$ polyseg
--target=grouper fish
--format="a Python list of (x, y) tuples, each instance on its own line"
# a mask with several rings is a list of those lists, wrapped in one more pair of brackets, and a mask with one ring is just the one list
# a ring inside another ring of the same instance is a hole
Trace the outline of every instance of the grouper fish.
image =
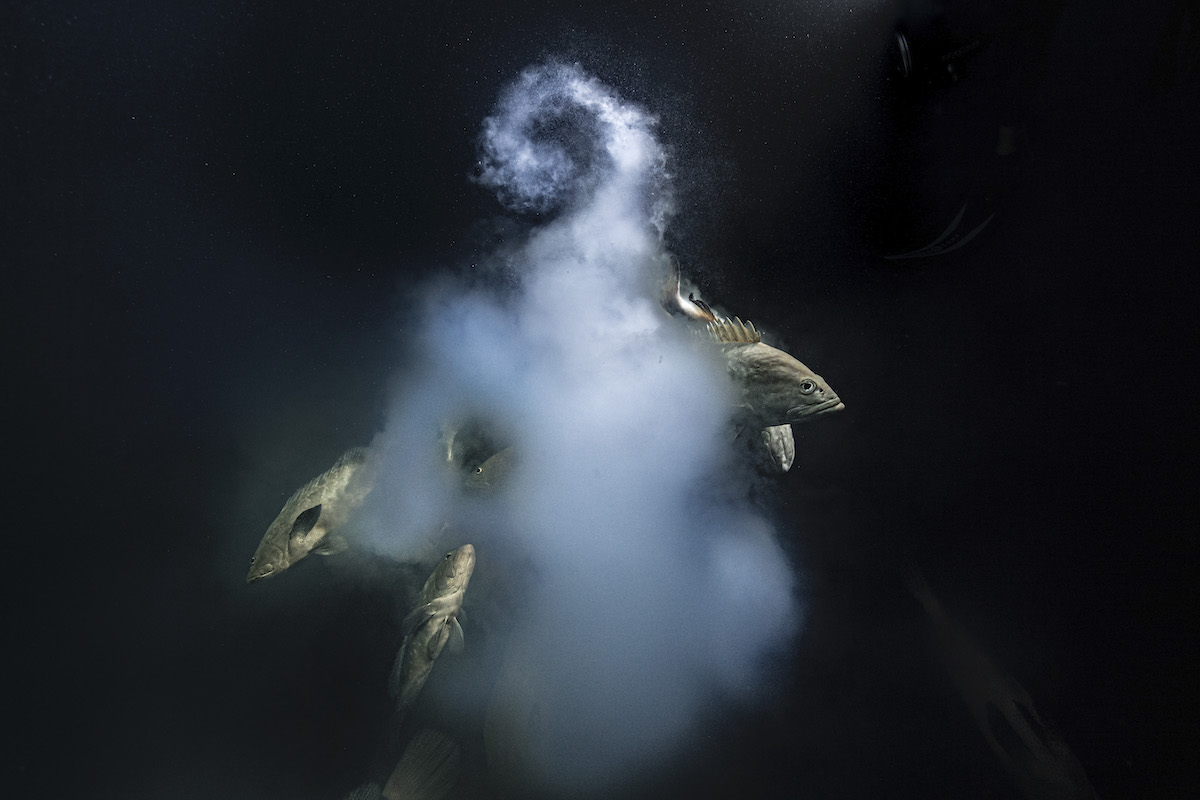
[(363, 467), (368, 455), (366, 448), (354, 448), (342, 455), (334, 466), (296, 491), (287, 501), (264, 535), (251, 561), (246, 581), (251, 582), (279, 574), (312, 553), (330, 555), (342, 552), (348, 547), (345, 537), (337, 532), (352, 511), (360, 505), (372, 487), (372, 481), (367, 479)]
[(415, 605), (401, 624), (404, 638), (395, 660), (389, 680), (389, 691), (401, 712), (413, 702), (426, 681), (436, 660), (448, 643), (452, 651), (461, 650), (464, 639), (459, 619), (466, 589), (475, 566), (476, 554), (472, 544), (464, 544), (444, 556), (425, 583), (419, 594)]
[(720, 344), (731, 376), (741, 391), (741, 420), (761, 428), (811, 420), (821, 415), (844, 409), (844, 404), (827, 382), (797, 359), (785, 352), (764, 343), (760, 334), (752, 325), (735, 318), (722, 318), (708, 323), (707, 329), (712, 339)]

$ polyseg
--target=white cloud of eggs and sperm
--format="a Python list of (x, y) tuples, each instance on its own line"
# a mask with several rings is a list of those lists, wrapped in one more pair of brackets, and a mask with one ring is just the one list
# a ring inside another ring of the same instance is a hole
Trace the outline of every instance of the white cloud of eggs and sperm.
[[(312, 553), (331, 556), (352, 547), (399, 562), (436, 566), (403, 617), (401, 646), (388, 687), (401, 713), (414, 702), (444, 648), (462, 651), (464, 600), (475, 620), (500, 619), (505, 644), (486, 712), (487, 767), (497, 791), (512, 797), (603, 788), (652, 754), (666, 754), (695, 736), (695, 723), (712, 692), (753, 701), (769, 655), (786, 647), (801, 623), (795, 575), (751, 489), (764, 473), (788, 471), (796, 453), (791, 427), (845, 407), (829, 383), (791, 355), (766, 343), (756, 327), (703, 302), (663, 243), (673, 210), (672, 175), (652, 117), (573, 65), (549, 64), (525, 70), (483, 123), (477, 181), (494, 189), (505, 207), (547, 220), (509, 241), (487, 265), (502, 281), (432, 280), (405, 329), (414, 346), (399, 373), (382, 430), (368, 447), (349, 450), (332, 468), (293, 493), (260, 542), (247, 575), (250, 582), (280, 575)], [(440, 788), (457, 761), (457, 745), (443, 734), (428, 728), (413, 736), (389, 781), (362, 787), (361, 797), (401, 797), (409, 783)]]

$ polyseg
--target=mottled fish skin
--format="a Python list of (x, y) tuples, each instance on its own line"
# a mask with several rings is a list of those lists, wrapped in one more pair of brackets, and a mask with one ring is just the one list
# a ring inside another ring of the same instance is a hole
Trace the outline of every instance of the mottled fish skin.
[(251, 561), (247, 582), (252, 582), (281, 573), (312, 553), (330, 555), (344, 551), (347, 545), (343, 537), (336, 532), (371, 490), (372, 482), (364, 478), (363, 467), (367, 459), (367, 449), (355, 448), (346, 452), (333, 467), (298, 490), (290, 497), (264, 535)]
[(472, 544), (465, 544), (445, 555), (425, 583), (413, 608), (402, 623), (405, 638), (395, 660), (389, 682), (389, 691), (396, 700), (398, 711), (402, 711), (412, 703), (427, 679), (436, 660), (446, 645), (453, 640), (452, 649), (461, 646), (463, 636), (458, 617), (461, 611), (465, 592), (475, 566), (476, 554)]
[(509, 446), (491, 456), (478, 466), (468, 473), (464, 481), (465, 487), (472, 490), (483, 491), (494, 490), (503, 485), (514, 466), (515, 458), (513, 447)]
[(1081, 764), (1057, 731), (1040, 717), (1028, 692), (1001, 668), (963, 631), (951, 621), (921, 575), (914, 570), (907, 577), (908, 588), (926, 610), (934, 625), (950, 674), (984, 738), (1023, 796), (1029, 800), (1096, 800), (1097, 796)]
[(844, 409), (844, 404), (826, 381), (793, 356), (764, 343), (754, 326), (735, 318), (722, 318), (707, 325), (712, 339), (720, 344), (731, 376), (741, 389), (742, 418), (764, 428), (788, 423), (808, 421), (818, 416)]

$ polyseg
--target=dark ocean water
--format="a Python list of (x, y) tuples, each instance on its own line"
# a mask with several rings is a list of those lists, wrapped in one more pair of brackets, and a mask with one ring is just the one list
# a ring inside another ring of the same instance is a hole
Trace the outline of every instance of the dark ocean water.
[[(482, 258), (520, 226), (471, 175), (482, 121), (519, 70), (554, 56), (579, 66), (658, 118), (679, 198), (667, 242), (709, 296), (753, 318), (836, 386), (847, 410), (796, 428), (797, 464), (761, 498), (798, 577), (802, 630), (777, 654), (770, 697), (748, 706), (716, 693), (684, 749), (648, 755), (607, 797), (1016, 798), (1017, 794), (938, 665), (923, 612), (902, 587), (903, 569), (916, 564), (949, 610), (1052, 718), (1102, 797), (1194, 797), (1198, 673), (1195, 607), (1200, 521), (1195, 323), (1200, 245), (1200, 86), (1195, 4), (1148, 3), (1133, 10), (1005, 8), (974, 3), (791, 6), (751, 1), (734, 9), (652, 4), (429, 5), (218, 2), (196, 9), (131, 1), (113, 5), (31, 3), (3, 13), (3, 257), (8, 276), (13, 542), (9, 584), (11, 775), (22, 792), (112, 798), (338, 798), (388, 769), (386, 679), (400, 636), (395, 570), (360, 553), (306, 562), (273, 581), (245, 585), (248, 559), (287, 494), (382, 429), (395, 365), (411, 342), (405, 306), (425, 279)], [(467, 764), (455, 797), (489, 797), (477, 708), (437, 687), (489, 681), (501, 641), (476, 634), (477, 661), (440, 662), (419, 713), (459, 734)], [(991, 220), (962, 248), (923, 258), (887, 260), (932, 242), (965, 207), (960, 233)], [(906, 79), (897, 67), (895, 30), (906, 31), (922, 70)], [(1001, 128), (1013, 130), (1015, 151), (996, 155)]]

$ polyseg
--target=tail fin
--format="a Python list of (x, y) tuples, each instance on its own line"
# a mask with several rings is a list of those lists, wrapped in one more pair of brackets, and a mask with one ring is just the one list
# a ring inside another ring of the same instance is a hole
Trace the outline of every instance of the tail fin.
[(382, 792), (383, 800), (442, 800), (457, 781), (461, 753), (459, 746), (443, 733), (430, 729), (422, 729), (413, 736), (398, 762)]
[(379, 786), (374, 783), (368, 783), (353, 790), (346, 796), (345, 800), (381, 800), (382, 795)]

